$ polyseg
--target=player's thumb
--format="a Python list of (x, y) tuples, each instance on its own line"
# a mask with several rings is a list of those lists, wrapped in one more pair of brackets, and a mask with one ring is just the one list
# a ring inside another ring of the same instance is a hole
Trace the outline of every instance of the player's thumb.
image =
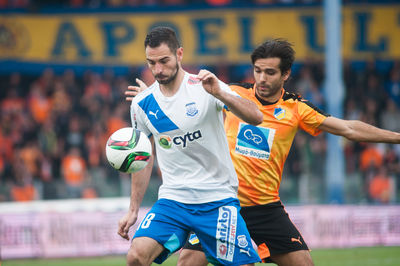
[(136, 79), (136, 83), (137, 81), (138, 85), (142, 87), (143, 86), (147, 87), (147, 86), (141, 79), (137, 78)]
[(128, 236), (130, 226), (128, 224), (124, 227), (123, 231), (123, 235), (124, 234), (126, 239), (129, 239), (129, 234)]

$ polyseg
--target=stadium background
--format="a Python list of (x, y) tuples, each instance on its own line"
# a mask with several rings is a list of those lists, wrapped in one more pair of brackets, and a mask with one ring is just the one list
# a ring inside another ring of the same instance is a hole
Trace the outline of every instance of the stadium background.
[[(108, 166), (104, 154), (105, 139), (116, 129), (130, 124), (128, 103), (124, 101), (123, 93), (128, 84), (133, 84), (135, 77), (140, 77), (149, 85), (153, 79), (144, 64), (143, 40), (148, 29), (157, 25), (168, 25), (177, 30), (185, 50), (183, 65), (188, 72), (195, 72), (204, 67), (214, 72), (225, 82), (253, 82), (249, 54), (256, 45), (269, 38), (284, 37), (294, 44), (297, 60), (286, 89), (297, 92), (325, 111), (329, 100), (324, 90), (325, 68), (324, 55), (325, 39), (323, 3), (317, 0), (255, 0), (251, 1), (229, 0), (142, 0), (77, 0), (51, 1), (17, 0), (0, 0), (0, 203), (0, 254), (2, 258), (118, 254), (127, 248), (116, 239), (112, 241), (104, 234), (100, 239), (96, 232), (110, 230), (127, 204), (129, 193), (129, 176), (119, 173)], [(286, 165), (281, 191), (281, 198), (304, 231), (309, 218), (318, 215), (329, 220), (329, 213), (337, 213), (337, 229), (324, 231), (333, 224), (325, 223), (319, 233), (319, 237), (311, 241), (316, 248), (326, 246), (400, 245), (400, 212), (398, 208), (400, 192), (400, 145), (357, 143), (341, 140), (345, 176), (340, 184), (342, 190), (338, 198), (331, 198), (327, 192), (326, 162), (328, 146), (325, 133), (315, 138), (300, 132), (296, 137)], [(342, 43), (344, 88), (343, 117), (347, 119), (358, 119), (377, 126), (400, 132), (400, 3), (396, 1), (343, 1), (342, 14)], [(109, 246), (123, 245), (121, 249), (105, 248), (78, 252), (74, 241), (87, 231), (93, 231), (94, 241), (110, 242)], [(144, 209), (156, 201), (158, 185), (162, 182), (156, 165), (143, 204)], [(70, 236), (70, 247), (60, 240), (60, 247), (51, 249), (49, 244), (55, 245), (55, 238), (50, 236), (59, 229)], [(347, 238), (333, 238), (338, 235), (358, 236), (360, 240), (349, 243)], [(360, 221), (365, 221), (365, 231), (357, 229)], [(66, 212), (70, 221), (64, 221)], [(25, 253), (17, 252), (25, 247)], [(324, 234), (332, 239), (323, 238)]]

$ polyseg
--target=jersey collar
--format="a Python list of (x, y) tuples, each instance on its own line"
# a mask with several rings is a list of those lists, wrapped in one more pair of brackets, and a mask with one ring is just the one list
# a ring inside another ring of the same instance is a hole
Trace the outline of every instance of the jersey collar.
[(273, 102), (269, 102), (262, 99), (257, 95), (255, 91), (256, 85), (255, 83), (253, 87), (253, 92), (256, 99), (260, 102), (262, 106), (273, 105), (279, 102), (282, 98), (285, 91), (283, 87), (281, 91), (281, 95), (280, 97), (277, 101)]

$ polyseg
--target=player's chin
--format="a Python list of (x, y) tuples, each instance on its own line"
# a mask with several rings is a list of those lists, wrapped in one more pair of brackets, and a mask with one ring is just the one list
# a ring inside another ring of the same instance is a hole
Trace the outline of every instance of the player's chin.
[(266, 97), (270, 95), (271, 94), (271, 90), (267, 87), (258, 87), (258, 92), (260, 95), (261, 96)]
[(158, 78), (157, 81), (159, 84), (166, 84), (170, 83), (170, 82), (169, 78), (161, 78), (163, 79)]

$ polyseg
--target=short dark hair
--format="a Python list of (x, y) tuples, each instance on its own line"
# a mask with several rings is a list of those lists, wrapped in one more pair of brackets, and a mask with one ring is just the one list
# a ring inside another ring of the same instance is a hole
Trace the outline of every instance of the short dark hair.
[(259, 59), (269, 58), (276, 57), (280, 58), (281, 60), (279, 68), (280, 68), (282, 74), (286, 73), (290, 70), (295, 59), (295, 52), (292, 47), (293, 45), (286, 40), (278, 38), (278, 39), (269, 40), (263, 43), (256, 48), (251, 55), (252, 65)]
[(144, 44), (145, 48), (148, 46), (152, 48), (155, 48), (159, 46), (163, 43), (167, 44), (167, 45), (174, 54), (180, 46), (180, 44), (178, 40), (175, 31), (171, 28), (167, 27), (163, 27), (159, 26), (161, 27), (156, 27), (151, 30), (147, 35), (145, 39)]

